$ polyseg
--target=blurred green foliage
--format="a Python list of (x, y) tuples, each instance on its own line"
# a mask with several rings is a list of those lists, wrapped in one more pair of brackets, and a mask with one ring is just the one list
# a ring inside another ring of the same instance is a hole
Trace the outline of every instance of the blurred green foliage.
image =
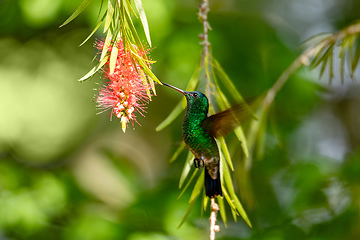
[[(80, 83), (76, 81), (94, 65), (92, 59), (96, 51), (90, 42), (78, 47), (95, 26), (100, 1), (95, 1), (74, 21), (64, 28), (57, 28), (77, 7), (81, 1), (59, 0), (2, 0), (0, 4), (0, 168), (0, 239), (122, 239), (139, 240), (162, 239), (208, 239), (208, 211), (201, 216), (201, 204), (197, 203), (188, 219), (181, 228), (177, 228), (187, 208), (190, 191), (179, 199), (178, 182), (184, 162), (178, 160), (169, 164), (169, 158), (181, 142), (181, 117), (162, 131), (156, 133), (155, 128), (168, 114), (181, 97), (157, 86), (157, 95), (149, 105), (145, 118), (137, 118), (142, 126), (123, 134), (117, 121), (110, 122), (107, 114), (97, 115), (93, 96), (102, 80), (100, 73), (91, 81)], [(255, 156), (249, 170), (235, 165), (235, 184), (254, 227), (250, 229), (241, 219), (234, 223), (229, 217), (227, 229), (219, 220), (221, 229), (216, 239), (359, 239), (360, 177), (359, 86), (345, 77), (344, 84), (335, 79), (330, 87), (327, 81), (318, 81), (318, 72), (303, 68), (294, 74), (279, 93), (269, 114), (263, 153)], [(295, 0), (247, 1), (213, 0), (209, 19), (212, 29), (209, 37), (216, 57), (244, 96), (249, 97), (264, 93), (299, 54), (298, 47), (304, 39), (321, 32), (334, 31), (360, 18), (358, 1)], [(151, 56), (157, 62), (152, 69), (159, 79), (184, 89), (199, 61), (201, 48), (198, 38), (201, 28), (196, 15), (199, 1), (143, 0), (150, 28), (153, 48)], [(226, 139), (234, 159), (242, 152), (234, 135)], [(183, 152), (178, 159), (187, 159)], [(143, 29), (139, 20), (137, 29)]]

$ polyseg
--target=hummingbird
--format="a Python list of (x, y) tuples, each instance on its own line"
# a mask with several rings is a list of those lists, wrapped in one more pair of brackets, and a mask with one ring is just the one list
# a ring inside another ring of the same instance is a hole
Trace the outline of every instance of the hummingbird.
[(205, 176), (204, 178), (206, 195), (210, 198), (217, 196), (222, 196), (222, 191), (220, 179), (220, 158), (219, 149), (215, 138), (227, 135), (240, 125), (240, 122), (252, 115), (250, 108), (246, 103), (241, 103), (223, 111), (209, 116), (209, 101), (204, 93), (197, 91), (185, 91), (166, 83), (161, 83), (164, 85), (178, 91), (186, 97), (187, 105), (182, 127), (182, 136), (184, 142), (195, 157), (193, 161), (196, 168), (201, 168), (205, 167)]

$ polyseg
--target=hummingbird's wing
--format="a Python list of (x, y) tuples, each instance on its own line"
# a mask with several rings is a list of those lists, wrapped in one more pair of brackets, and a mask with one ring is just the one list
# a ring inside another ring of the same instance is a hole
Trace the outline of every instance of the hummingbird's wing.
[(202, 127), (214, 137), (217, 138), (221, 136), (225, 136), (232, 132), (234, 129), (246, 120), (250, 119), (252, 117), (256, 118), (252, 110), (249, 105), (254, 105), (251, 103), (245, 103), (245, 102), (234, 106), (228, 109), (210, 116), (205, 119), (202, 124)]

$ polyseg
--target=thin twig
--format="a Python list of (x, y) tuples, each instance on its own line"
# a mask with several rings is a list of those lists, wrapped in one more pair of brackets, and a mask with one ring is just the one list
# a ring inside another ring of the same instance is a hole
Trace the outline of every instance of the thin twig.
[(263, 104), (265, 109), (269, 108), (273, 101), (276, 95), (282, 87), (294, 72), (304, 65), (309, 65), (313, 57), (317, 54), (319, 49), (323, 48), (323, 47), (337, 42), (343, 39), (348, 35), (357, 34), (360, 32), (360, 24), (358, 21), (357, 23), (349, 26), (325, 38), (321, 41), (313, 46), (309, 48), (304, 52), (294, 61), (292, 63), (280, 76), (272, 87), (267, 93), (266, 97), (264, 99)]
[(199, 19), (202, 23), (203, 27), (203, 33), (199, 35), (199, 38), (203, 41), (199, 44), (203, 45), (203, 52), (201, 62), (203, 66), (205, 62), (205, 58), (209, 57), (209, 51), (210, 43), (208, 39), (208, 31), (210, 28), (210, 26), (208, 20), (208, 12), (210, 11), (209, 4), (208, 0), (203, 0), (199, 7), (199, 11), (198, 15)]
[(215, 202), (215, 198), (213, 197), (211, 198), (211, 202), (210, 209), (211, 207), (210, 224), (210, 240), (215, 240), (215, 233), (220, 231), (220, 229), (219, 225), (216, 225), (217, 215), (217, 211), (219, 211), (219, 207), (217, 203)]
[[(198, 17), (200, 22), (202, 23), (203, 29), (203, 33), (199, 34), (199, 39), (203, 41), (199, 43), (203, 46), (201, 60), (201, 66), (203, 66), (205, 71), (204, 77), (206, 82), (206, 87), (205, 91), (206, 95), (210, 96), (211, 92), (211, 77), (209, 73), (211, 72), (209, 68), (210, 67), (211, 68), (210, 63), (209, 65), (210, 55), (210, 44), (208, 36), (208, 30), (211, 29), (208, 20), (208, 12), (210, 11), (209, 2), (208, 0), (203, 0), (199, 7)], [(211, 103), (211, 98), (209, 100)]]

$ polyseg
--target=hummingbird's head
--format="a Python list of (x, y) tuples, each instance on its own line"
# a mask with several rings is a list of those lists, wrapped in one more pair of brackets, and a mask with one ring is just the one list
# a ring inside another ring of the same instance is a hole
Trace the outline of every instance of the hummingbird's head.
[(189, 107), (191, 108), (195, 107), (202, 112), (204, 112), (203, 111), (207, 113), (209, 107), (208, 98), (202, 93), (197, 91), (193, 91), (189, 92), (188, 91), (184, 91), (180, 89), (165, 83), (161, 83), (164, 85), (176, 90), (181, 93), (186, 97), (188, 109)]
[(189, 92), (184, 91), (183, 95), (184, 94), (187, 100), (187, 103), (191, 105), (193, 105), (204, 106), (207, 110), (208, 108), (208, 98), (202, 93), (197, 91), (193, 91)]

